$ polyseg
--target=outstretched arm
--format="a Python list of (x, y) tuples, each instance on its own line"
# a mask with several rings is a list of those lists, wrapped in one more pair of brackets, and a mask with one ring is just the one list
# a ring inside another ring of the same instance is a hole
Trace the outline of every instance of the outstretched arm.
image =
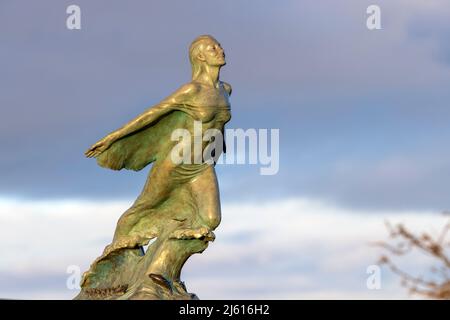
[(117, 140), (143, 128), (154, 122), (164, 115), (178, 108), (176, 107), (183, 104), (189, 104), (198, 89), (196, 85), (192, 83), (189, 83), (184, 85), (171, 95), (156, 105), (148, 109), (140, 115), (126, 124), (122, 127), (108, 135), (90, 147), (84, 154), (88, 157), (96, 157), (106, 150)]

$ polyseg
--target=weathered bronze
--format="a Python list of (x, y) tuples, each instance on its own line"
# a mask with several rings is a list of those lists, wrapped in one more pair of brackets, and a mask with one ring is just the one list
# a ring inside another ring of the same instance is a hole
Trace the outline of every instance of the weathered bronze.
[[(194, 123), (201, 121), (202, 133), (209, 129), (224, 131), (224, 125), (231, 119), (229, 99), (232, 86), (219, 80), (220, 68), (225, 65), (225, 56), (221, 45), (212, 36), (206, 35), (195, 38), (189, 49), (189, 56), (192, 67), (192, 81), (182, 86), (171, 95), (93, 145), (85, 153), (87, 157), (95, 157), (100, 166), (115, 170), (128, 169), (139, 171), (152, 162), (152, 167), (142, 192), (134, 203), (119, 219), (112, 243), (105, 248), (103, 254), (95, 260), (88, 271), (84, 273), (81, 283), (82, 292), (74, 299), (198, 299), (195, 294), (188, 293), (180, 277), (181, 269), (191, 254), (203, 252), (215, 236), (213, 232), (221, 221), (219, 193), (214, 164), (206, 161), (176, 164), (171, 157), (171, 152), (177, 143), (171, 139), (172, 131), (180, 128), (188, 130), (194, 141)], [(156, 238), (145, 251), (143, 247)]]

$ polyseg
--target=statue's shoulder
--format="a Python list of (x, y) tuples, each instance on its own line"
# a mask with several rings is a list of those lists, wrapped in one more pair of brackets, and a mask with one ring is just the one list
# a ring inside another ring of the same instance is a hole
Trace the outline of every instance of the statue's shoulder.
[(183, 95), (194, 95), (200, 92), (201, 88), (201, 85), (198, 83), (194, 81), (192, 81), (182, 85), (176, 92), (177, 93)]
[(228, 94), (229, 95), (231, 95), (232, 91), (232, 88), (230, 84), (226, 82), (222, 81), (221, 82), (224, 88)]
[(194, 82), (190, 82), (182, 85), (174, 92), (169, 96), (162, 101), (161, 105), (165, 107), (185, 104), (189, 104), (195, 97), (200, 91), (200, 85)]

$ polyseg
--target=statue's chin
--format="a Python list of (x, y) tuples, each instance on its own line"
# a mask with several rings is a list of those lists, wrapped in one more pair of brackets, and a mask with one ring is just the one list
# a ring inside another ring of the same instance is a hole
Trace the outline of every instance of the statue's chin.
[(210, 66), (218, 66), (220, 67), (226, 65), (226, 61), (224, 60), (220, 60), (222, 61), (219, 61), (215, 63), (210, 64)]

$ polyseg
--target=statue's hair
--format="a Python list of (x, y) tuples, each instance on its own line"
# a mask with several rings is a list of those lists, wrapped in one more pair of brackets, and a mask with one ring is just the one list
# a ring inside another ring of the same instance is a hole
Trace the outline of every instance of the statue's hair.
[(201, 71), (200, 66), (200, 64), (196, 58), (200, 50), (200, 46), (207, 40), (211, 40), (215, 42), (218, 42), (215, 38), (210, 35), (201, 35), (196, 38), (191, 44), (189, 48), (189, 57), (192, 68), (192, 79), (195, 80), (199, 75)]

